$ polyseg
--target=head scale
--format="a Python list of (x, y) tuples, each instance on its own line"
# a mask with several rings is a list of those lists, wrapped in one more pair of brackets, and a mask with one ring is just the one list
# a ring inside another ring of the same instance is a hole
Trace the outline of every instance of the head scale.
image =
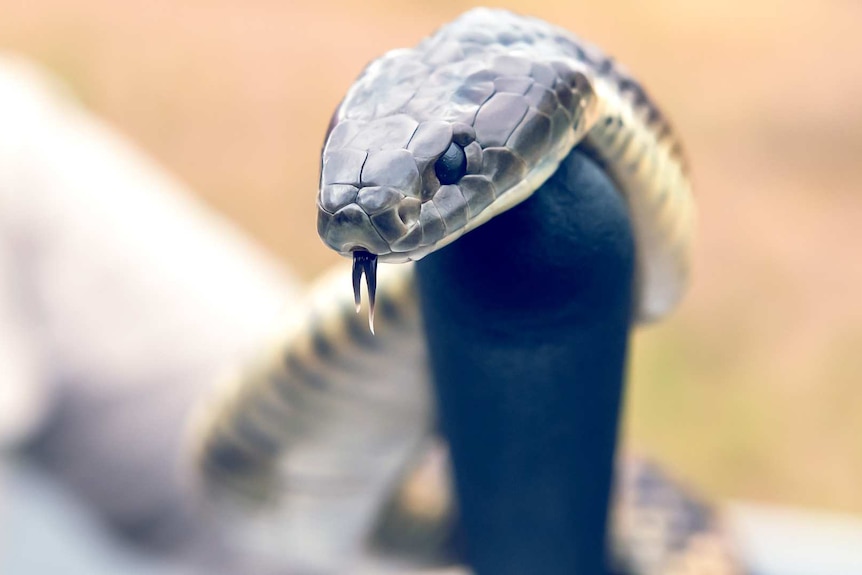
[(384, 261), (416, 260), (522, 200), (548, 177), (575, 143), (575, 133), (584, 129), (587, 106), (593, 101), (590, 85), (573, 54), (568, 58), (564, 50), (567, 33), (542, 22), (504, 12), (480, 9), (471, 11), (412, 49), (392, 51), (368, 66), (335, 113), (324, 145), (318, 207), (318, 232), (327, 245), (346, 256), (357, 250), (377, 255)]

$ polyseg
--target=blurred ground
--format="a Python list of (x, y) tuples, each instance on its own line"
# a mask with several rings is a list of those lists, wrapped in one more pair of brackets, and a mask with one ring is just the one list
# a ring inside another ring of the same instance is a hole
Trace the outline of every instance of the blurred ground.
[[(637, 448), (659, 455), (712, 494), (862, 511), (862, 320), (861, 195), (862, 79), (857, 63), (862, 54), (862, 4), (847, 0), (731, 0), (721, 3), (623, 0), (600, 2), (563, 1), (504, 3), (506, 7), (544, 17), (598, 43), (633, 69), (667, 110), (688, 144), (702, 216), (693, 291), (674, 319), (637, 336), (625, 433)], [(83, 102), (111, 122), (309, 279), (335, 259), (316, 238), (314, 205), (320, 146), (332, 110), (365, 63), (389, 48), (409, 45), (471, 5), (457, 2), (318, 2), (306, 4), (260, 0), (239, 3), (222, 0), (169, 1), (47, 0), (37, 3), (0, 0), (0, 46), (32, 57), (65, 79)]]

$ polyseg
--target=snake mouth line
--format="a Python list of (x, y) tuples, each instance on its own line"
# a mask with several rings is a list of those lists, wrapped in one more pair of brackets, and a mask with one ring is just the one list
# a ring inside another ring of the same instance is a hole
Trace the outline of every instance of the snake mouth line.
[(369, 328), (372, 334), (374, 334), (374, 320), (375, 300), (377, 281), (377, 270), (378, 256), (365, 250), (357, 249), (352, 252), (353, 258), (352, 279), (356, 312), (359, 313), (361, 305), (361, 279), (363, 274), (365, 275), (369, 304)]

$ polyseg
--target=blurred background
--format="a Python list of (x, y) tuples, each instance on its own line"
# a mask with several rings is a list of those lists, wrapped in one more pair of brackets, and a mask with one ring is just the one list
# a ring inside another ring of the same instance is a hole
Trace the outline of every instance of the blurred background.
[[(862, 513), (862, 256), (862, 162), (862, 75), (857, 64), (862, 55), (862, 4), (849, 0), (614, 1), (564, 1), (499, 2), (500, 6), (542, 17), (597, 43), (629, 67), (667, 112), (687, 145), (701, 218), (693, 290), (672, 319), (641, 331), (635, 338), (625, 425), (627, 443), (662, 460), (712, 497), (753, 499)], [(332, 111), (365, 64), (388, 49), (411, 45), (473, 4), (450, 1), (352, 2), (198, 1), (0, 0), (0, 50), (17, 52), (37, 61), (65, 81), (85, 106), (114, 125), (307, 280), (337, 260), (316, 238), (314, 204), (322, 139)]]

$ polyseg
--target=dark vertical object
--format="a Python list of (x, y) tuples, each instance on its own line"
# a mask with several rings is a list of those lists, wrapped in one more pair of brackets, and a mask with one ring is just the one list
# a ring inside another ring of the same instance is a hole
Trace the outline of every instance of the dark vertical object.
[(577, 151), (570, 154), (559, 171), (527, 201), (418, 263), (418, 276), (442, 430), (450, 442), (467, 559), (479, 575), (540, 574), (593, 575), (607, 573), (605, 543), (606, 519), (632, 305), (634, 246), (626, 205), (613, 185), (593, 161)]

